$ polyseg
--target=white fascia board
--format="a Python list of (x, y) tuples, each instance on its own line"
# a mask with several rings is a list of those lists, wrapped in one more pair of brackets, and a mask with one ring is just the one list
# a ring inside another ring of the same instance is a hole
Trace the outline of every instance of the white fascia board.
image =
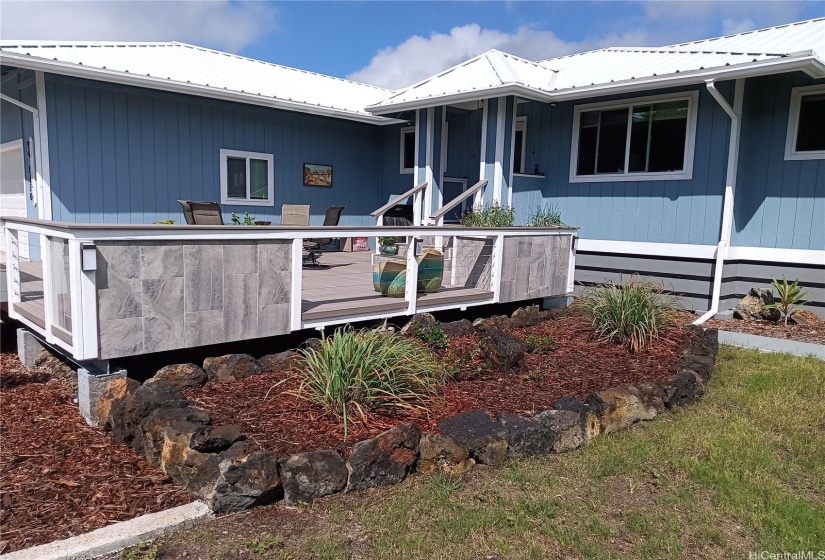
[(615, 253), (631, 256), (635, 255), (709, 259), (714, 258), (717, 245), (701, 245), (668, 243), (621, 241), (578, 238), (576, 250), (580, 252)]
[(485, 89), (479, 89), (441, 96), (424, 98), (390, 105), (377, 105), (369, 106), (365, 109), (373, 114), (378, 115), (441, 105), (450, 105), (510, 95), (514, 95), (528, 99), (539, 101), (547, 100), (548, 92), (541, 92), (523, 85), (511, 83)]
[(732, 246), (728, 248), (727, 261), (738, 260), (777, 263), (802, 264), (813, 265), (825, 267), (825, 250), (811, 250), (776, 248), (750, 247), (742, 247)]
[(0, 52), (0, 63), (50, 73), (120, 84), (236, 102), (266, 107), (373, 124), (384, 125), (401, 123), (405, 121), (304, 103), (283, 100), (267, 96), (244, 93), (177, 81), (98, 68), (86, 67), (66, 62), (50, 60), (14, 53)]

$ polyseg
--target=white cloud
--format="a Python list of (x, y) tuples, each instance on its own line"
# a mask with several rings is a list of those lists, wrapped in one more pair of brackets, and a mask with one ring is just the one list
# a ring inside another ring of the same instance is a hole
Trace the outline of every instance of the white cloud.
[(646, 37), (642, 33), (612, 34), (592, 41), (566, 42), (550, 31), (536, 29), (529, 26), (521, 26), (513, 33), (481, 28), (477, 23), (452, 28), (449, 33), (431, 33), (429, 37), (412, 36), (398, 46), (384, 48), (377, 53), (365, 67), (349, 75), (349, 79), (395, 89), (409, 85), (479, 54), (494, 48), (532, 60), (538, 60), (613, 45), (645, 44)]
[(261, 2), (231, 2), (227, 0), (199, 1), (172, 1), (168, 2), (121, 0), (115, 1), (57, 1), (27, 2), (2, 0), (0, 4), (0, 37), (7, 39), (146, 41), (178, 40), (235, 52), (252, 43), (277, 27), (277, 10), (272, 4)]
[(744, 19), (726, 18), (722, 20), (722, 26), (723, 34), (726, 35), (740, 33), (753, 30), (757, 28), (756, 24), (753, 20), (748, 18)]

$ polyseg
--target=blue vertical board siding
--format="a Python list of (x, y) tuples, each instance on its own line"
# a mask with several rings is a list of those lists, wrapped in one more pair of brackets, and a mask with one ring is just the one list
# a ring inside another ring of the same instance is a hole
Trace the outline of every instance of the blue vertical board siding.
[[(530, 212), (543, 203), (558, 206), (564, 222), (578, 227), (583, 238), (630, 241), (706, 244), (717, 244), (719, 236), (729, 127), (729, 119), (705, 89), (697, 86), (692, 88), (669, 88), (629, 95), (612, 96), (556, 103), (527, 102), (518, 105), (517, 115), (527, 117), (527, 151), (525, 165), (531, 173), (537, 163), (544, 178), (514, 177), (513, 198), (517, 223), (525, 223)], [(574, 106), (579, 104), (698, 90), (700, 90), (692, 180), (680, 181), (614, 181), (575, 183), (569, 181)], [(718, 83), (718, 89), (730, 99), (732, 95), (732, 82)]]
[(802, 73), (793, 73), (748, 79), (745, 83), (739, 164), (736, 190), (732, 244), (738, 246), (821, 250), (825, 249), (825, 160), (785, 160), (784, 155), (792, 88), (817, 84), (825, 84), (825, 80), (814, 80)]
[[(378, 126), (119, 85), (46, 74), (46, 82), (54, 220), (74, 222), (147, 223), (170, 218), (181, 224), (184, 220), (177, 199), (220, 201), (220, 149), (231, 149), (274, 154), (274, 206), (223, 205), (224, 218), (228, 223), (231, 212), (247, 212), (259, 219), (279, 222), (282, 203), (311, 203), (311, 223), (321, 224), (327, 207), (334, 205), (347, 206), (340, 220), (343, 225), (373, 225), (369, 213), (385, 202), (383, 192), (385, 136), (388, 132)], [(316, 163), (333, 165), (333, 187), (303, 187), (303, 163)]]

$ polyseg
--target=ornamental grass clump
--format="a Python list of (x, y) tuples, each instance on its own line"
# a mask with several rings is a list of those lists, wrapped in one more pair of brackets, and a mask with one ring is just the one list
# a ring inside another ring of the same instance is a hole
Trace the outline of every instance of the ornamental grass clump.
[(515, 211), (513, 207), (503, 207), (496, 203), (491, 205), (477, 206), (465, 212), (460, 218), (461, 225), (465, 227), (509, 227), (513, 226), (515, 219)]
[(621, 284), (610, 283), (598, 285), (587, 289), (579, 302), (592, 316), (592, 324), (599, 338), (625, 346), (635, 353), (647, 349), (655, 344), (663, 330), (676, 322), (676, 304), (673, 298), (665, 294), (662, 287), (652, 282), (639, 280), (631, 280)]
[(418, 340), (377, 331), (339, 328), (317, 348), (308, 348), (302, 351), (306, 364), (300, 385), (293, 395), (319, 405), (342, 420), (346, 440), (347, 428), (354, 415), (365, 421), (368, 410), (391, 407), (413, 409), (426, 407), (426, 399), (437, 394), (445, 378), (443, 369), (433, 352)]

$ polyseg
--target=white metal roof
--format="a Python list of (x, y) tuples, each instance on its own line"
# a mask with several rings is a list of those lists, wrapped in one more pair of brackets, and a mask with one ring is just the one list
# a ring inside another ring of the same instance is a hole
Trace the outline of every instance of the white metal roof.
[(701, 50), (709, 50), (745, 53), (765, 53), (784, 54), (808, 50), (814, 50), (821, 58), (825, 57), (825, 18), (816, 18), (767, 28), (714, 38), (670, 45), (662, 48), (672, 50), (688, 51)]
[(176, 42), (132, 43), (100, 42), (13, 41), (4, 39), (0, 44), (0, 59), (3, 63), (67, 74), (135, 84), (169, 90), (179, 90), (214, 97), (230, 97), (245, 102), (372, 122), (385, 121), (366, 112), (364, 107), (387, 97), (392, 92), (382, 88)]

